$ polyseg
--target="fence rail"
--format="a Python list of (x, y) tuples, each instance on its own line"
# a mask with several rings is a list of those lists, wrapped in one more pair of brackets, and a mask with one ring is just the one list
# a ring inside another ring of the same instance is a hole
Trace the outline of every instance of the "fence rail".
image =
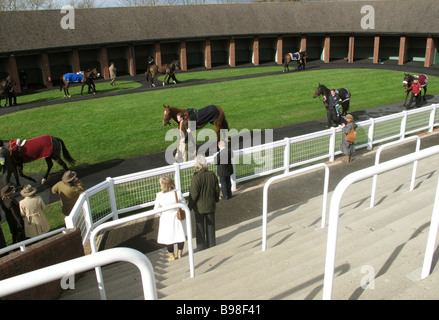
[[(182, 192), (184, 196), (188, 196), (191, 179), (195, 171), (194, 166), (194, 160), (183, 163), (177, 163), (159, 168), (107, 179), (103, 182), (87, 190), (81, 195), (69, 216), (65, 218), (66, 228), (80, 228), (84, 245), (94, 228), (105, 221), (118, 219), (119, 215), (153, 206), (156, 194), (160, 191), (159, 180), (161, 176), (168, 175), (174, 178), (176, 185)], [(232, 177), (232, 187), (236, 191), (236, 184), (263, 176), (279, 173), (284, 173), (293, 168), (312, 164), (318, 161), (334, 161), (336, 155), (340, 154), (339, 148), (342, 137), (341, 128), (332, 128), (326, 130), (256, 146), (249, 147), (233, 151), (233, 157), (234, 173)], [(371, 151), (373, 146), (381, 143), (404, 138), (408, 135), (426, 131), (431, 132), (439, 125), (439, 103), (429, 106), (369, 120), (358, 122), (356, 145), (356, 149), (366, 148)], [(212, 156), (206, 158), (210, 169), (216, 170)]]

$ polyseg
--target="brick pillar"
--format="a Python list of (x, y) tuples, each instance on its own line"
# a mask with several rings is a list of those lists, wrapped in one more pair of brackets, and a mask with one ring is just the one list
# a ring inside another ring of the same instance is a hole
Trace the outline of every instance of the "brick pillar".
[(81, 71), (80, 65), (79, 54), (78, 50), (77, 49), (73, 49), (72, 52), (72, 64), (73, 72), (76, 72)]
[(104, 79), (108, 79), (110, 78), (109, 71), (109, 65), (108, 56), (107, 47), (101, 47), (101, 58), (102, 72), (101, 72)]
[(276, 51), (276, 57), (275, 57), (277, 65), (278, 64), (282, 64), (283, 62), (283, 38), (282, 36), (278, 36), (277, 40)]
[(354, 61), (354, 43), (355, 39), (354, 36), (350, 36), (349, 39), (349, 50), (348, 59), (348, 63), (353, 63)]
[(9, 72), (15, 85), (14, 86), (14, 90), (17, 92), (21, 92), (21, 88), (19, 78), (18, 68), (16, 63), (16, 59), (14, 55), (10, 55), (9, 58), (9, 66), (10, 72)]
[(184, 71), (188, 70), (187, 69), (187, 56), (186, 43), (183, 39), (180, 43), (180, 68)]
[(257, 66), (258, 64), (259, 66), (259, 41), (258, 37), (255, 37), (253, 41), (252, 54), (252, 63)]
[(161, 59), (161, 53), (160, 42), (156, 42), (154, 45), (155, 55), (155, 64), (160, 65), (162, 64)]
[[(53, 86), (53, 81), (50, 68), (49, 58), (47, 53), (46, 52), (42, 52), (44, 53), (41, 53), (41, 63), (42, 67), (43, 79), (44, 85), (48, 88), (52, 88)], [(49, 81), (49, 76), (51, 79), (50, 83)]]
[(374, 39), (374, 44), (373, 59), (373, 63), (379, 63), (379, 54), (380, 42), (380, 38), (379, 36), (375, 36)]
[(135, 54), (135, 50), (134, 45), (129, 45), (128, 48), (128, 57), (129, 73), (131, 76), (135, 76), (136, 74), (136, 67)]
[(210, 39), (206, 39), (205, 41), (204, 54), (205, 62), (205, 66), (207, 69), (211, 69), (212, 68), (211, 57), (211, 44)]
[(399, 65), (403, 65), (405, 61), (406, 49), (406, 38), (405, 36), (401, 36), (400, 40), (399, 57), (398, 63)]
[(236, 66), (235, 47), (235, 39), (233, 38), (231, 38), (229, 42), (229, 64), (231, 67), (235, 67)]
[(325, 36), (324, 45), (324, 57), (323, 61), (326, 63), (329, 63), (330, 61), (330, 36)]
[(427, 40), (426, 45), (426, 49), (425, 58), (424, 67), (431, 67), (432, 63), (433, 63), (434, 49), (434, 41), (433, 37), (428, 37)]
[(306, 36), (302, 36), (301, 38), (300, 47), (300, 51), (306, 51), (307, 47), (307, 40)]

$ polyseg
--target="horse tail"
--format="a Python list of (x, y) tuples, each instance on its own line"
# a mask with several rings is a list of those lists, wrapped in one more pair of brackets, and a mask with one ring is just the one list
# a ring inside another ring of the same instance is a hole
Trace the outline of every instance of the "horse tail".
[(71, 164), (75, 164), (76, 162), (76, 161), (70, 154), (67, 149), (63, 140), (59, 138), (55, 138), (60, 142), (63, 155), (64, 158)]
[(60, 85), (59, 90), (62, 91), (63, 87), (63, 76), (61, 76), (60, 81)]
[(224, 115), (223, 124), (223, 129), (225, 129), (229, 130), (229, 126), (227, 121)]

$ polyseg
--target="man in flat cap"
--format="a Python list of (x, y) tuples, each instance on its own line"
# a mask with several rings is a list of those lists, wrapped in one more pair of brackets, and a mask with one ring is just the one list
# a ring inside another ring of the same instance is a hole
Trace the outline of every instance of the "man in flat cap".
[(64, 173), (61, 181), (55, 184), (52, 188), (52, 193), (59, 195), (61, 201), (62, 211), (65, 216), (68, 216), (73, 208), (79, 196), (85, 189), (81, 181), (77, 177), (77, 172), (69, 170)]

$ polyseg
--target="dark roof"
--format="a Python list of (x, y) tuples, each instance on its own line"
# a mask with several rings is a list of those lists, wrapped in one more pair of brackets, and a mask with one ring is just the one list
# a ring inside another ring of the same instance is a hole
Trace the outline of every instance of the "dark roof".
[[(75, 9), (75, 29), (62, 29), (60, 23), (64, 14), (59, 10), (0, 12), (2, 31), (0, 35), (0, 53), (8, 53), (105, 44), (137, 42), (145, 42), (170, 39), (214, 38), (247, 35), (262, 36), (266, 35), (355, 33), (378, 34), (439, 34), (439, 19), (437, 19), (437, 0), (398, 0), (400, 1), (336, 2), (297, 2), (187, 5), (82, 9)], [(361, 28), (361, 20), (364, 16), (360, 9), (365, 5), (372, 5), (375, 12), (375, 30)]]

